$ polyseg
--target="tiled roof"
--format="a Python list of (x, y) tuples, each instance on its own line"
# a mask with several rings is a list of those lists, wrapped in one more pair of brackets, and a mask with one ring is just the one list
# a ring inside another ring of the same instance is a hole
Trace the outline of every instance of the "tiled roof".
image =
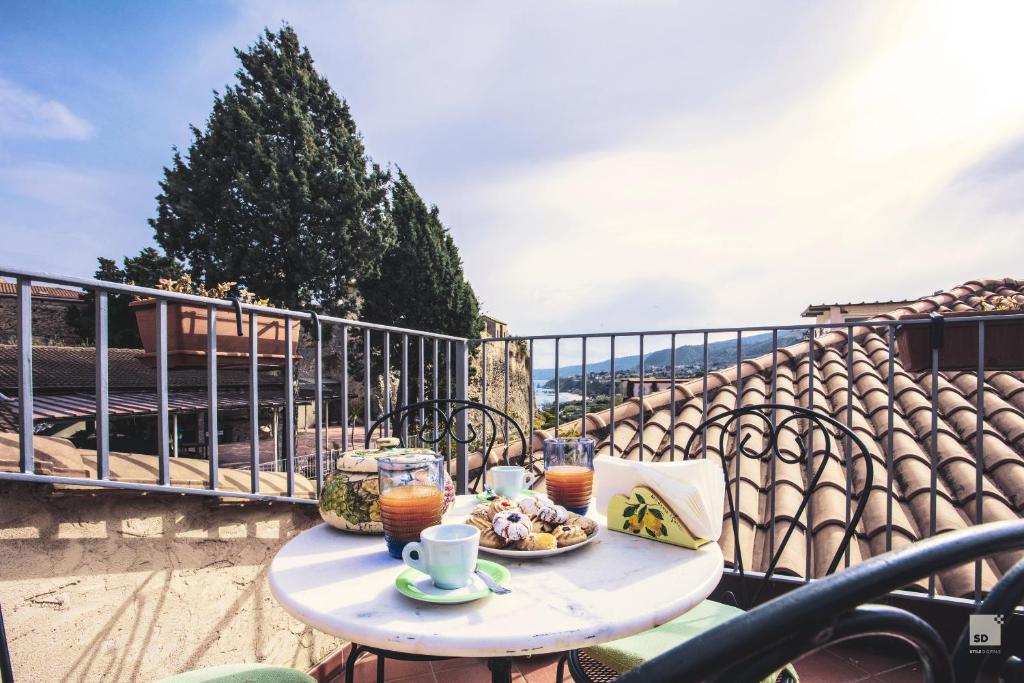
[[(63, 299), (80, 300), (83, 295), (82, 291), (59, 287), (45, 286), (31, 286), (32, 297), (42, 298)], [(7, 296), (15, 296), (17, 293), (17, 286), (15, 282), (0, 281), (0, 297)]]
[(891, 306), (894, 308), (901, 305), (910, 304), (915, 300), (901, 299), (894, 300), (865, 301), (857, 302), (842, 302), (815, 304), (809, 304), (801, 314), (801, 317), (815, 317), (816, 313), (827, 311), (833, 307), (870, 306)]
[[(884, 329), (863, 322), (853, 328), (852, 364), (849, 360), (845, 327), (814, 338), (813, 363), (808, 363), (809, 341), (778, 349), (778, 367), (774, 374), (778, 403), (810, 407), (847, 424), (847, 402), (852, 402), (851, 428), (863, 439), (874, 463), (874, 480), (850, 559), (852, 563), (886, 551), (887, 507), (887, 461), (893, 460), (892, 548), (899, 549), (929, 534), (930, 524), (931, 373), (909, 372), (894, 358), (892, 453), (888, 452), (889, 353)], [(983, 521), (1013, 520), (1024, 516), (1024, 372), (985, 372), (983, 429)], [(953, 371), (938, 373), (938, 477), (935, 524), (939, 533), (975, 524), (976, 470), (975, 444), (977, 375), (971, 372)], [(828, 464), (812, 499), (813, 523), (808, 530), (802, 519), (779, 565), (780, 574), (805, 575), (805, 548), (812, 546), (812, 575), (822, 575), (842, 535), (846, 512), (847, 467), (842, 443), (832, 449), (839, 457)], [(740, 541), (746, 566), (757, 571), (766, 569), (771, 518), (769, 469), (745, 458), (739, 475)], [(768, 355), (708, 374), (708, 417), (739, 406), (769, 403), (772, 399), (772, 355)], [(976, 310), (980, 298), (995, 293), (1024, 302), (1024, 280), (975, 280), (893, 310), (879, 319), (895, 319), (906, 314)], [(588, 433), (596, 439), (600, 455), (640, 459), (639, 399), (634, 398), (616, 406), (613, 433), (608, 410), (586, 415)], [(672, 458), (670, 390), (644, 396), (643, 459), (658, 461)], [(675, 457), (680, 457), (688, 438), (701, 421), (703, 410), (703, 377), (676, 385)], [(777, 538), (786, 529), (804, 486), (804, 467), (777, 464), (775, 520)], [(974, 565), (965, 565), (938, 575), (936, 589), (946, 595), (971, 596), (974, 590)], [(982, 563), (982, 588), (987, 591), (1024, 553), (1001, 554)], [(850, 463), (854, 491), (859, 491), (865, 478), (862, 458)], [(721, 543), (728, 562), (735, 556), (731, 524), (726, 524)], [(719, 458), (717, 432), (709, 428), (708, 457)], [(730, 485), (736, 487), (731, 438), (725, 452), (733, 473)], [(536, 432), (531, 447), (539, 449), (547, 432)], [(744, 434), (761, 435), (751, 422), (742, 425)], [(848, 373), (852, 372), (852, 397), (847, 390)]]
[[(33, 421), (58, 421), (92, 419), (96, 414), (96, 399), (94, 393), (44, 394), (33, 396)], [(108, 397), (110, 417), (154, 415), (158, 414), (158, 398), (155, 392), (111, 392)], [(172, 413), (194, 413), (209, 410), (208, 394), (205, 390), (172, 390), (168, 396), (168, 410)], [(250, 404), (248, 391), (221, 387), (218, 391), (217, 407), (221, 411), (246, 409)], [(19, 403), (17, 398), (0, 398), (0, 431), (18, 432)], [(258, 402), (262, 408), (281, 407), (286, 406), (284, 392), (280, 387), (269, 389), (265, 387), (259, 391)], [(295, 402), (299, 405), (309, 404), (310, 400), (300, 397)]]
[[(95, 347), (33, 346), (33, 386), (35, 391), (76, 390), (95, 391)], [(108, 357), (109, 386), (111, 390), (156, 389), (156, 372), (138, 360), (144, 352), (140, 349), (125, 349), (111, 348)], [(12, 393), (17, 391), (17, 347), (13, 345), (0, 345), (0, 393)], [(206, 389), (206, 370), (200, 369), (173, 370), (168, 373), (168, 387)], [(218, 374), (218, 386), (247, 386), (246, 369), (221, 369)], [(261, 384), (270, 378), (261, 376)]]

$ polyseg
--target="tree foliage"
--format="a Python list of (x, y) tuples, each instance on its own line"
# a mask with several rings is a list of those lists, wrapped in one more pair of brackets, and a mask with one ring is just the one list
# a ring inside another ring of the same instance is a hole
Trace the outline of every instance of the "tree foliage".
[(281, 306), (342, 315), (356, 310), (355, 285), (378, 272), (381, 254), (393, 243), (393, 232), (386, 213), (387, 173), (369, 160), (348, 107), (315, 69), (312, 58), (290, 26), (275, 32), (267, 30), (252, 48), (235, 51), (241, 63), (236, 84), (217, 94), (204, 130), (192, 127), (193, 140), (185, 157), (175, 148), (171, 166), (164, 169), (157, 217), (150, 221), (159, 244), (171, 255), (185, 261), (194, 280), (207, 282), (236, 281)]
[(473, 289), (465, 277), (459, 252), (449, 232), (441, 222), (437, 207), (425, 203), (407, 176), (400, 169), (392, 184), (388, 210), (397, 238), (382, 260), (379, 276), (368, 280), (361, 289), (364, 300), (363, 316), (367, 321), (472, 338), (479, 337), (481, 327), (478, 302)]
[[(146, 247), (136, 257), (125, 257), (119, 267), (114, 259), (98, 258), (99, 266), (95, 274), (96, 279), (125, 284), (131, 284), (144, 287), (155, 287), (161, 278), (176, 279), (182, 276), (185, 270), (182, 264), (172, 257), (162, 254), (152, 247)], [(110, 348), (142, 348), (134, 316), (128, 305), (135, 299), (132, 295), (111, 293), (108, 297), (108, 334)], [(95, 340), (95, 293), (89, 290), (84, 298), (86, 305), (83, 309), (71, 308), (68, 313), (70, 323), (82, 338), (91, 342)]]

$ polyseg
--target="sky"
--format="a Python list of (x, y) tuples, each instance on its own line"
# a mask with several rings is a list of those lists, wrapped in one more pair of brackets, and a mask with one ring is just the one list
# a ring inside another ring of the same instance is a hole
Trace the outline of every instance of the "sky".
[(175, 145), (187, 149), (190, 124), (202, 126), (217, 91), (234, 82), (235, 48), (251, 45), (264, 28), (292, 24), (321, 71), (350, 106), (372, 159), (403, 168), (452, 232), (484, 310), (508, 322), (516, 335), (796, 323), (808, 303), (914, 298), (976, 278), (1017, 277), (1024, 248), (1024, 89), (1020, 85), (1024, 4), (1017, 2), (600, 2), (228, 2), (61, 2), (5, 0), (0, 10), (0, 265), (89, 276), (99, 256), (122, 257), (151, 244), (158, 181)]

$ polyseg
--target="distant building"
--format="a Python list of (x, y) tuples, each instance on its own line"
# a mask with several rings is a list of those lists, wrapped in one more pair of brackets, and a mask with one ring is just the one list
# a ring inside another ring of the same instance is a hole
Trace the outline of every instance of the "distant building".
[(486, 314), (482, 314), (481, 317), (484, 323), (484, 329), (481, 336), (488, 338), (503, 337), (509, 336), (509, 327), (507, 322), (498, 319)]
[[(69, 309), (85, 309), (84, 291), (65, 288), (48, 286), (32, 286), (32, 327), (33, 335), (37, 343), (77, 345), (83, 342), (80, 335), (72, 328), (68, 321)], [(13, 342), (17, 332), (17, 285), (13, 282), (0, 280), (0, 343)]]
[[(808, 305), (802, 313), (801, 317), (814, 318), (816, 324), (835, 323), (849, 323), (860, 322), (889, 312), (895, 309), (913, 304), (917, 300), (893, 300), (889, 301), (862, 302), (856, 303), (840, 303)], [(815, 337), (828, 332), (829, 329), (818, 329), (815, 333)]]
[[(646, 395), (669, 389), (672, 384), (671, 378), (665, 377), (646, 377), (642, 380), (638, 377), (629, 377), (620, 379), (621, 386), (620, 393), (624, 400), (637, 397), (641, 394)], [(680, 377), (676, 382), (681, 382), (683, 378)]]

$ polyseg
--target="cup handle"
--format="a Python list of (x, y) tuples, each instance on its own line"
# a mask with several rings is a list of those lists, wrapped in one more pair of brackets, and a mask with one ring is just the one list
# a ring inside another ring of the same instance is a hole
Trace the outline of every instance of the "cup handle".
[(404, 563), (409, 566), (422, 572), (427, 573), (424, 558), (423, 545), (418, 542), (412, 541), (405, 545), (402, 552), (402, 558)]

